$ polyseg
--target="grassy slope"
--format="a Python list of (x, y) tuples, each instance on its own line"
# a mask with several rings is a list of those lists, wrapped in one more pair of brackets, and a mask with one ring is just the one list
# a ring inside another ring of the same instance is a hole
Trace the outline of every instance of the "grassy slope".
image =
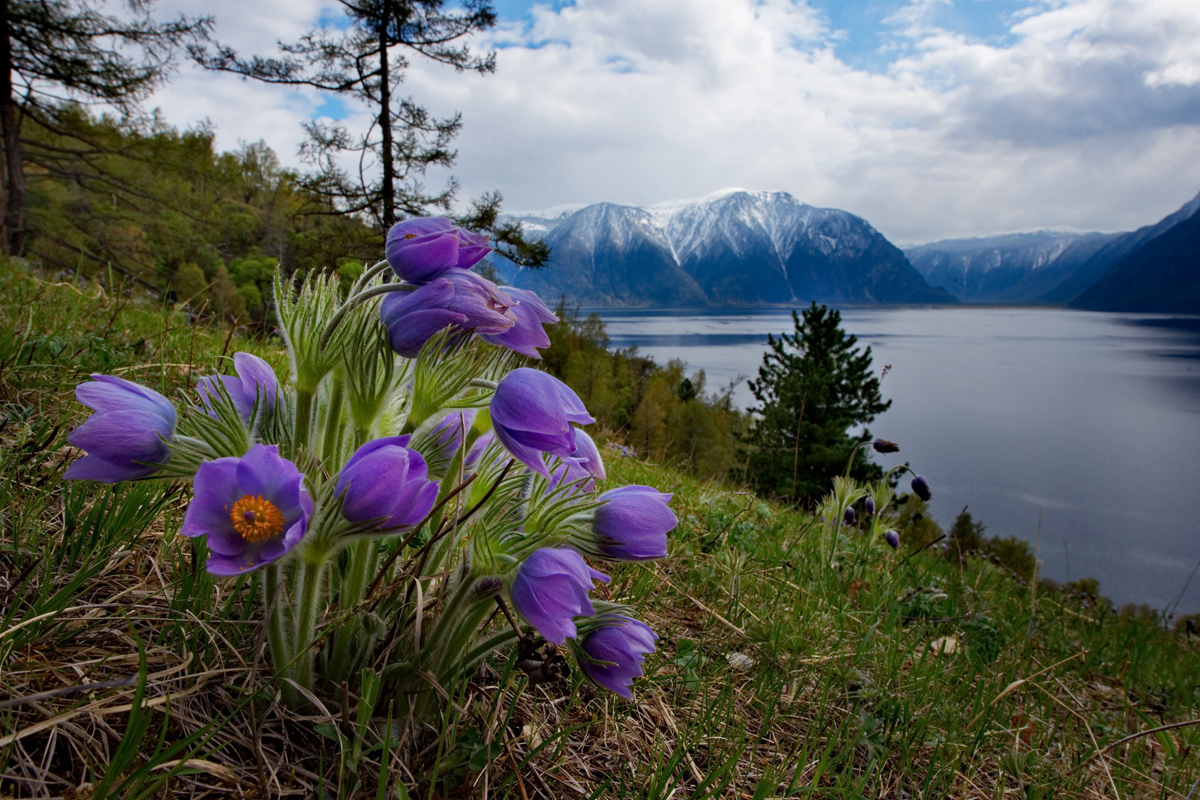
[(354, 695), (302, 717), (275, 706), (263, 658), (254, 579), (216, 583), (194, 565), (192, 543), (177, 536), (187, 493), (154, 483), (118, 488), (61, 483), (59, 476), (72, 455), (64, 435), (86, 415), (69, 392), (93, 370), (133, 378), (169, 395), (185, 388), (225, 352), (251, 349), (285, 372), (281, 350), (189, 322), (185, 317), (82, 287), (36, 282), (12, 267), (0, 266), (0, 704), (0, 783), (0, 796), (289, 796), (394, 797), (398, 781), (416, 796), (561, 797), (1186, 797), (1200, 776), (1200, 727), (1184, 726), (1113, 745), (1128, 735), (1200, 717), (1200, 659), (1195, 646), (1144, 618), (1124, 618), (1059, 595), (1034, 597), (984, 562), (961, 566), (924, 552), (907, 558), (861, 536), (847, 537), (834, 566), (817, 556), (829, 529), (800, 514), (710, 482), (699, 482), (662, 467), (610, 455), (610, 484), (645, 483), (673, 492), (680, 520), (669, 559), (651, 566), (619, 566), (603, 595), (633, 603), (661, 637), (631, 703), (597, 691), (577, 678), (531, 686), (503, 654), (468, 685), (437, 734), (382, 755), (383, 707), (373, 725), (356, 722)]

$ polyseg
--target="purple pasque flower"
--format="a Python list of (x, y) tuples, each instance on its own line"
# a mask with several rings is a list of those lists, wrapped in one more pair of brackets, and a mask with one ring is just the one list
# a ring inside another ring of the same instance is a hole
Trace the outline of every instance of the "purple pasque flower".
[(533, 552), (518, 567), (510, 587), (510, 596), (519, 613), (548, 641), (558, 645), (564, 645), (566, 638), (577, 636), (574, 618), (578, 616), (590, 616), (595, 613), (587, 595), (592, 589), (594, 580), (609, 582), (608, 576), (590, 568), (579, 553), (572, 550), (552, 548), (542, 548)]
[(194, 496), (186, 512), (180, 533), (190, 537), (204, 536), (211, 553), (205, 565), (209, 573), (221, 576), (234, 576), (257, 569), (283, 557), (303, 539), (313, 510), (312, 500), (304, 486), (304, 477), (296, 465), (280, 456), (276, 445), (255, 444), (242, 458), (219, 458), (201, 465), (194, 478)]
[(468, 474), (476, 470), (485, 452), (495, 438), (493, 431), (488, 431), (475, 440), (468, 450), (464, 460), (464, 473)]
[(584, 657), (579, 659), (580, 665), (589, 678), (599, 685), (628, 699), (632, 697), (630, 689), (633, 680), (643, 674), (642, 665), (645, 655), (655, 651), (654, 641), (658, 638), (651, 629), (640, 621), (619, 614), (608, 614), (603, 617), (599, 626), (584, 637), (581, 644)]
[(889, 530), (884, 535), (885, 542), (894, 550), (899, 548), (900, 538), (898, 531), (894, 530)]
[(464, 436), (471, 429), (477, 414), (476, 409), (454, 410), (442, 418), (431, 431), (428, 440), (434, 449), (430, 454), (430, 462), (448, 461), (454, 457), (461, 448)]
[(580, 485), (581, 490), (589, 492), (594, 490), (596, 482), (606, 480), (606, 473), (600, 453), (591, 437), (582, 429), (573, 428), (575, 447), (570, 456), (564, 457), (551, 474), (550, 487), (552, 491), (564, 484), (572, 484), (590, 478), (587, 482)]
[(418, 452), (407, 447), (411, 436), (377, 438), (359, 448), (349, 459), (339, 475), (335, 487), (335, 495), (343, 497), (342, 514), (349, 522), (363, 525), (379, 519), (379, 529), (392, 529), (410, 527), (422, 521), (432, 508), (438, 493), (438, 482), (429, 480), (426, 462)]
[(494, 334), (502, 333), (514, 326), (516, 317), (510, 309), (515, 304), (491, 282), (473, 273), (463, 270), (455, 270), (443, 274), (412, 292), (393, 292), (386, 295), (380, 306), (381, 319), (387, 330), (392, 348), (403, 357), (415, 358), (425, 343), (440, 330), (451, 327), (463, 333)]
[(203, 405), (211, 417), (217, 416), (212, 403), (218, 395), (217, 380), (223, 384), (243, 422), (250, 424), (256, 402), (262, 409), (273, 410), (279, 389), (279, 381), (271, 366), (264, 360), (252, 354), (238, 351), (233, 358), (237, 376), (218, 375), (201, 377), (196, 384)]
[(878, 438), (874, 440), (872, 445), (875, 450), (880, 453), (892, 453), (899, 452), (900, 450), (899, 446), (895, 443), (882, 438)]
[(876, 508), (875, 502), (872, 497), (869, 496), (864, 499), (864, 510), (867, 517), (874, 515)]
[(678, 520), (667, 504), (673, 497), (648, 486), (630, 485), (605, 492), (598, 498), (604, 503), (595, 510), (593, 527), (599, 541), (601, 555), (610, 559), (625, 561), (643, 561), (665, 557), (667, 553), (667, 533), (676, 527)]
[(518, 289), (508, 286), (499, 289), (517, 303), (511, 308), (516, 320), (513, 327), (503, 333), (495, 334), (485, 334), (479, 337), (493, 344), (504, 347), (532, 358), (540, 358), (539, 348), (550, 347), (550, 340), (542, 325), (558, 323), (558, 318), (533, 291)]
[(929, 485), (926, 479), (922, 476), (918, 476), (914, 477), (910, 484), (913, 492), (923, 501), (928, 502), (931, 498), (931, 493)]
[(491, 415), (496, 436), (511, 454), (531, 469), (550, 479), (543, 453), (566, 458), (576, 451), (577, 443), (571, 423), (590, 424), (594, 422), (576, 393), (561, 381), (546, 373), (531, 368), (519, 368), (511, 372), (500, 381), (491, 400)]
[(66, 438), (70, 444), (87, 452), (86, 456), (73, 462), (63, 476), (68, 479), (94, 480), (109, 484), (150, 476), (170, 460), (171, 452), (167, 443), (173, 436), (177, 418), (175, 409), (168, 399), (157, 392), (120, 378), (97, 374), (91, 376), (94, 380), (79, 385), (75, 392), (76, 398), (95, 412)]
[(843, 519), (844, 523), (848, 526), (853, 526), (856, 521), (856, 514), (853, 507), (847, 507), (844, 512)]
[(395, 274), (404, 281), (423, 283), (450, 269), (467, 269), (479, 261), (491, 251), (487, 236), (472, 233), (456, 226), (445, 217), (409, 219), (398, 223), (389, 230), (385, 246), (385, 255)]

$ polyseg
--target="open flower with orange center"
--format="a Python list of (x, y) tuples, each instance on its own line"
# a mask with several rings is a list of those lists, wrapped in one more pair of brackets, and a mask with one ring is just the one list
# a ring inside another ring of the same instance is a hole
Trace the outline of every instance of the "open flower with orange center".
[(204, 536), (211, 553), (206, 563), (207, 570), (213, 575), (234, 576), (259, 568), (284, 556), (304, 537), (314, 505), (303, 484), (304, 476), (293, 463), (281, 457), (276, 446), (256, 444), (242, 458), (220, 458), (202, 464), (194, 478), (194, 498), (186, 512), (181, 534), (192, 537)]

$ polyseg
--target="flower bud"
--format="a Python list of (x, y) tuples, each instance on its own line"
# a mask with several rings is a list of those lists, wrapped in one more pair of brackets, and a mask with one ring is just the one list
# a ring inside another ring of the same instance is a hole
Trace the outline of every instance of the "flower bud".
[(510, 588), (510, 595), (517, 610), (547, 641), (562, 646), (567, 638), (577, 636), (574, 618), (578, 616), (590, 616), (595, 613), (587, 595), (593, 588), (593, 580), (609, 581), (608, 576), (588, 567), (582, 556), (574, 550), (543, 548), (533, 552), (518, 567)]
[(73, 462), (63, 476), (68, 479), (94, 480), (109, 484), (150, 476), (170, 460), (171, 452), (164, 440), (170, 441), (174, 434), (176, 422), (176, 412), (170, 401), (159, 393), (123, 379), (105, 375), (92, 375), (93, 381), (81, 384), (76, 389), (76, 399), (96, 412), (66, 437), (69, 443), (87, 452), (86, 456)]
[(350, 522), (360, 525), (380, 519), (379, 527), (389, 529), (410, 527), (420, 522), (432, 508), (438, 492), (438, 482), (427, 480), (427, 466), (420, 454), (408, 448), (409, 436), (378, 438), (360, 447), (343, 467), (335, 486), (335, 493), (343, 498), (342, 514)]
[(594, 421), (577, 395), (563, 382), (546, 373), (528, 368), (519, 368), (511, 372), (500, 381), (491, 402), (490, 410), (495, 434), (510, 454), (535, 471), (550, 479), (543, 453), (549, 453), (563, 458), (573, 455), (578, 445), (571, 423), (590, 424)]
[(557, 323), (558, 318), (541, 300), (534, 292), (510, 287), (501, 287), (501, 291), (516, 303), (510, 308), (515, 318), (515, 324), (509, 330), (496, 334), (482, 334), (480, 338), (493, 344), (499, 345), (532, 358), (540, 358), (539, 348), (550, 347), (550, 339), (542, 326)]
[(599, 499), (604, 502), (594, 513), (594, 529), (600, 544), (600, 553), (607, 558), (624, 561), (643, 561), (665, 557), (667, 553), (667, 533), (675, 528), (679, 520), (667, 505), (673, 495), (662, 493), (648, 486), (630, 485), (604, 492)]
[(876, 508), (875, 503), (872, 497), (869, 496), (865, 498), (864, 505), (865, 516), (869, 517), (875, 514)]
[(467, 269), (483, 258), (491, 249), (486, 236), (471, 233), (455, 225), (445, 217), (408, 219), (398, 223), (389, 230), (385, 246), (385, 255), (395, 274), (405, 281), (422, 283), (433, 279), (449, 269)]
[(889, 530), (884, 535), (885, 542), (894, 550), (898, 549), (900, 541), (899, 533), (894, 530)]
[(515, 323), (515, 316), (510, 309), (514, 302), (489, 281), (465, 270), (454, 270), (442, 274), (431, 282), (409, 293), (397, 292), (389, 293), (380, 304), (380, 315), (392, 347), (398, 354), (407, 358), (415, 358), (427, 341), (440, 331), (449, 327), (463, 335), (476, 334), (496, 334), (509, 330)]
[(217, 417), (212, 401), (218, 394), (216, 384), (218, 380), (222, 382), (240, 418), (249, 426), (257, 402), (260, 409), (273, 410), (279, 388), (278, 379), (270, 365), (262, 359), (249, 353), (239, 352), (233, 356), (237, 377), (222, 375), (201, 377), (196, 384), (203, 405), (211, 417)]
[(634, 678), (641, 676), (643, 672), (641, 667), (645, 654), (654, 652), (657, 637), (649, 627), (639, 621), (622, 615), (612, 614), (600, 618), (604, 622), (584, 638), (581, 645), (583, 656), (580, 660), (580, 665), (587, 676), (597, 684), (625, 698), (631, 698), (630, 687)]
[(844, 512), (843, 518), (844, 522), (847, 526), (853, 526), (856, 521), (856, 514), (853, 507), (847, 507)]
[(917, 475), (910, 483), (913, 493), (917, 495), (922, 501), (928, 502), (931, 498), (931, 493), (929, 485), (924, 476)]
[(876, 452), (883, 453), (892, 453), (899, 452), (900, 449), (898, 445), (888, 440), (881, 438), (876, 438), (872, 445)]

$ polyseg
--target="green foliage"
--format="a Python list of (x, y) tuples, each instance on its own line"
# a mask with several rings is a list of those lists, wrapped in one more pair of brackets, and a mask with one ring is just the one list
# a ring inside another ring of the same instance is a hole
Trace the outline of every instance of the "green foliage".
[(330, 214), (327, 201), (306, 187), (296, 174), (281, 167), (275, 154), (262, 142), (244, 145), (236, 152), (216, 153), (213, 132), (205, 127), (179, 132), (159, 120), (93, 118), (78, 106), (66, 105), (51, 109), (45, 125), (26, 123), (30, 234), (26, 247), (29, 259), (48, 268), (106, 277), (110, 272), (155, 291), (171, 288), (181, 301), (201, 288), (194, 266), (202, 273), (205, 285), (216, 280), (230, 284), (215, 287), (209, 309), (220, 314), (255, 306), (253, 293), (246, 291), (238, 302), (229, 296), (254, 285), (264, 308), (270, 299), (272, 273), (280, 261), (288, 274), (330, 268), (341, 258), (376, 261), (382, 242), (381, 232), (352, 217)]
[(760, 491), (797, 503), (811, 503), (829, 490), (834, 476), (844, 473), (853, 454), (850, 476), (862, 480), (878, 478), (883, 472), (855, 448), (858, 441), (871, 438), (865, 428), (859, 440), (846, 433), (853, 426), (864, 425), (891, 406), (881, 398), (879, 380), (871, 374), (872, 350), (859, 351), (856, 337), (841, 330), (839, 312), (814, 303), (800, 315), (793, 311), (794, 333), (768, 337), (769, 348), (757, 377), (749, 385), (760, 406), (752, 410), (758, 417), (748, 438), (747, 480)]
[(543, 367), (577, 392), (602, 429), (625, 441), (638, 455), (662, 462), (672, 462), (695, 474), (725, 478), (736, 464), (736, 433), (743, 418), (733, 406), (729, 391), (707, 395), (703, 370), (687, 379), (682, 362), (672, 361), (664, 367), (637, 353), (637, 348), (611, 351), (602, 319), (594, 313), (584, 318), (561, 302), (556, 312), (562, 321), (548, 329), (552, 345), (544, 352)]

